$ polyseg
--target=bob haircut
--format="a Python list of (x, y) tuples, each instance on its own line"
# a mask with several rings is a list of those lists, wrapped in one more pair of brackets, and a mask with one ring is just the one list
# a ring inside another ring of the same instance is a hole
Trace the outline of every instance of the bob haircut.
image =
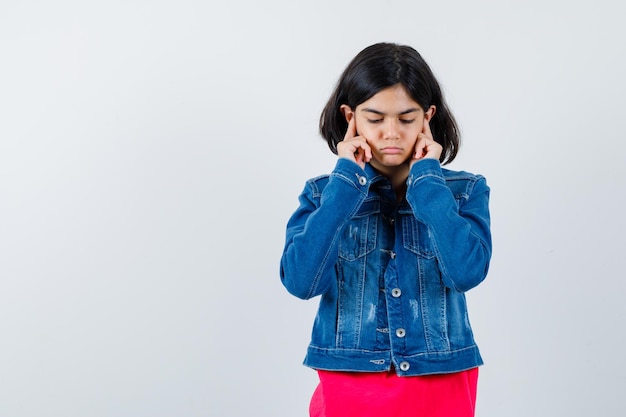
[(339, 79), (335, 89), (321, 113), (319, 124), (320, 133), (333, 153), (337, 154), (337, 143), (343, 140), (348, 124), (339, 107), (344, 104), (355, 110), (357, 106), (384, 89), (400, 83), (414, 100), (426, 111), (433, 104), (437, 109), (429, 122), (433, 137), (443, 148), (440, 160), (443, 164), (450, 163), (456, 157), (460, 143), (460, 133), (454, 117), (447, 106), (439, 84), (430, 68), (418, 52), (413, 47), (389, 43), (377, 43), (362, 50), (348, 65)]

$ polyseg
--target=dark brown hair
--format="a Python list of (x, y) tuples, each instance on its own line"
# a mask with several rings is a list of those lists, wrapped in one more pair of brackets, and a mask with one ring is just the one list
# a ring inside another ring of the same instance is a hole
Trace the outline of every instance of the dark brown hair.
[(346, 104), (353, 109), (383, 89), (399, 84), (403, 86), (412, 98), (426, 111), (433, 104), (437, 109), (429, 123), (434, 139), (444, 148), (439, 161), (444, 164), (451, 162), (456, 157), (460, 143), (460, 133), (454, 117), (448, 108), (439, 84), (430, 68), (418, 52), (413, 47), (389, 43), (378, 43), (365, 48), (350, 62), (339, 79), (335, 89), (321, 113), (319, 125), (320, 132), (333, 153), (337, 154), (337, 143), (344, 139), (348, 124), (340, 109), (341, 105)]

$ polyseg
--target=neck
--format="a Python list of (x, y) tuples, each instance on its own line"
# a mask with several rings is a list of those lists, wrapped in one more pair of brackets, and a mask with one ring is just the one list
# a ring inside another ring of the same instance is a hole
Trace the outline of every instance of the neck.
[(396, 194), (397, 200), (399, 201), (403, 199), (405, 195), (406, 191), (406, 181), (408, 177), (410, 166), (408, 162), (401, 165), (393, 167), (382, 166), (382, 167), (377, 166), (373, 166), (377, 171), (389, 179)]

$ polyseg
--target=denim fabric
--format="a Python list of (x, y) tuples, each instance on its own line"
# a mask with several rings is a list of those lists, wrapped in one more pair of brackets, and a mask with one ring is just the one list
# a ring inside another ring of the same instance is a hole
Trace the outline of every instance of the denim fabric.
[(371, 372), (395, 369), (398, 375), (420, 375), (461, 371), (481, 365), (482, 360), (470, 326), (464, 293), (479, 284), (486, 277), (491, 253), (490, 219), (488, 207), (489, 189), (483, 176), (443, 169), (435, 159), (426, 159), (413, 164), (407, 180), (406, 198), (399, 203), (389, 181), (367, 164), (364, 170), (352, 161), (340, 158), (331, 174), (309, 180), (299, 198), (300, 205), (288, 222), (285, 247), (281, 261), (281, 279), (288, 292), (304, 300), (321, 295), (318, 313), (314, 322), (311, 342), (304, 363), (314, 369)]

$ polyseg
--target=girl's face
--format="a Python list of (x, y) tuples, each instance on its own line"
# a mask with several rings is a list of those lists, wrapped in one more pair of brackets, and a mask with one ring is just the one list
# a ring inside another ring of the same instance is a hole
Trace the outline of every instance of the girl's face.
[(383, 174), (389, 173), (394, 168), (409, 162), (414, 153), (414, 149), (419, 133), (423, 132), (425, 119), (429, 121), (436, 109), (433, 105), (426, 111), (416, 102), (412, 98), (401, 84), (398, 84), (380, 91), (369, 99), (358, 105), (354, 111), (347, 105), (342, 105), (342, 110), (347, 120), (355, 116), (357, 135), (365, 138), (372, 151), (371, 165)]

